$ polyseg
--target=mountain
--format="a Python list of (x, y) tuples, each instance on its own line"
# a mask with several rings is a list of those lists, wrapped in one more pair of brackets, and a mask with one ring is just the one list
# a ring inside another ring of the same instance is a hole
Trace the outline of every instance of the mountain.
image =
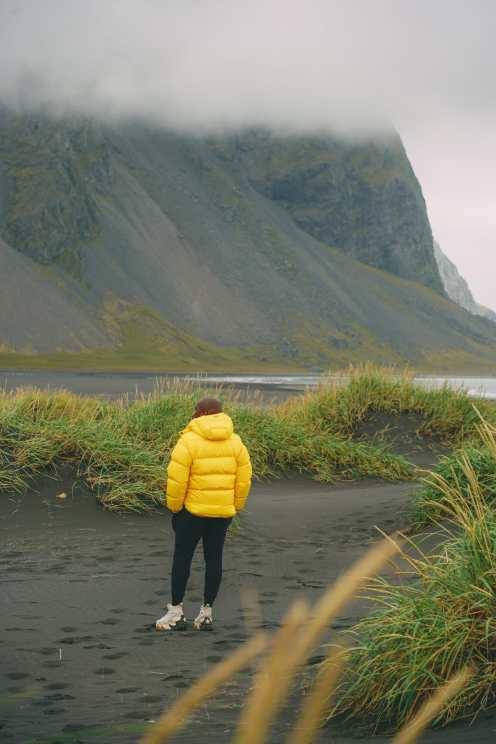
[[(433, 251), (432, 237), (421, 190), (396, 133), (371, 142), (343, 142), (331, 137), (283, 137), (259, 130), (215, 137), (191, 137), (135, 122), (110, 126), (75, 119), (53, 120), (39, 116), (14, 114), (4, 109), (0, 113), (0, 341), (4, 350), (53, 356), (43, 363), (183, 369), (254, 368), (261, 365), (322, 367), (369, 359), (380, 361), (455, 368), (493, 365), (496, 360), (496, 326), (463, 310), (446, 297)], [(63, 352), (83, 352), (83, 356), (69, 359)]]
[(434, 253), (445, 291), (449, 298), (474, 315), (481, 316), (496, 322), (496, 312), (476, 302), (466, 280), (460, 275), (456, 266), (443, 252), (438, 243), (434, 240)]

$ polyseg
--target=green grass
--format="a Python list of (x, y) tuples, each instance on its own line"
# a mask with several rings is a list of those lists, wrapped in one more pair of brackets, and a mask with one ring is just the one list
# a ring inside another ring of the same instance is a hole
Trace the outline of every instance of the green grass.
[(295, 410), (300, 408), (300, 414), (317, 426), (337, 434), (350, 436), (358, 425), (372, 413), (381, 412), (392, 416), (415, 413), (421, 417), (422, 421), (418, 434), (428, 437), (434, 437), (447, 445), (456, 446), (476, 434), (481, 414), (489, 421), (496, 420), (496, 406), (490, 401), (477, 401), (479, 413), (463, 388), (455, 389), (445, 385), (439, 389), (429, 389), (414, 382), (412, 373), (399, 374), (394, 370), (389, 370), (369, 365), (361, 365), (346, 372), (350, 382), (344, 387), (324, 383), (316, 395), (311, 393), (304, 399), (289, 403)]
[[(190, 419), (195, 403), (203, 391), (174, 385), (171, 390), (128, 404), (80, 397), (64, 391), (47, 393), (36, 390), (0, 395), (0, 486), (2, 491), (21, 491), (35, 476), (64, 463), (72, 463), (79, 474), (106, 508), (142, 510), (162, 501), (166, 467), (170, 451), (182, 429)], [(290, 471), (308, 472), (320, 480), (329, 481), (340, 478), (357, 478), (370, 475), (393, 479), (411, 477), (412, 469), (406, 461), (378, 448), (359, 443), (317, 429), (281, 408), (263, 410), (226, 400), (226, 411), (232, 415), (237, 430), (250, 450), (255, 473), (258, 477), (271, 476)]]
[[(130, 403), (124, 400), (115, 402), (74, 395), (66, 391), (50, 392), (31, 390), (0, 394), (0, 491), (22, 492), (36, 476), (69, 463), (106, 508), (144, 510), (162, 502), (166, 468), (170, 451), (182, 429), (190, 419), (196, 400), (205, 392), (191, 385), (174, 383), (152, 395)], [(261, 408), (256, 401), (245, 404), (225, 393), (226, 409), (250, 451), (256, 477), (275, 476), (296, 471), (309, 474), (322, 481), (376, 477), (392, 480), (413, 478), (415, 470), (406, 460), (380, 447), (352, 439), (355, 427), (375, 410), (393, 414), (415, 411), (422, 415), (424, 435), (439, 435), (450, 441), (458, 441), (474, 430), (475, 416), (471, 402), (464, 393), (445, 389), (432, 393), (414, 384), (406, 375), (400, 378), (371, 366), (350, 370), (349, 382), (344, 385), (328, 380), (316, 391), (278, 406)]]
[(31, 369), (103, 371), (132, 371), (185, 372), (189, 370), (197, 372), (251, 371), (278, 372), (291, 370), (302, 371), (302, 366), (274, 354), (273, 349), (258, 347), (239, 349), (231, 347), (220, 347), (196, 337), (166, 321), (157, 313), (146, 307), (111, 298), (107, 300), (104, 307), (103, 320), (107, 329), (115, 339), (115, 344), (108, 347), (95, 348), (74, 352), (60, 351), (43, 354), (20, 353), (10, 350), (0, 351), (0, 369)]
[(470, 504), (470, 494), (473, 487), (472, 472), (476, 475), (478, 487), (484, 500), (494, 508), (496, 496), (496, 456), (494, 410), (489, 409), (490, 418), (483, 419), (478, 412), (480, 407), (478, 402), (478, 407), (474, 408), (477, 418), (470, 432), (468, 441), (451, 455), (442, 458), (438, 464), (424, 479), (424, 486), (415, 495), (411, 509), (411, 520), (414, 526), (419, 528), (429, 523), (438, 521), (444, 517), (446, 508), (452, 503), (454, 493), (466, 497), (467, 505)]
[[(419, 547), (416, 557), (407, 559), (415, 583), (401, 584), (394, 580), (379, 579), (372, 583), (370, 597), (379, 609), (358, 623), (352, 631), (355, 644), (334, 712), (368, 719), (376, 727), (395, 726), (408, 720), (437, 687), (467, 664), (474, 668), (474, 675), (463, 691), (449, 702), (438, 718), (438, 723), (474, 714), (496, 703), (496, 513), (485, 497), (486, 472), (480, 479), (476, 469), (479, 465), (478, 453), (472, 460), (466, 451), (458, 460), (456, 468), (461, 475), (459, 482), (437, 475), (437, 486), (444, 496), (438, 503), (439, 512), (452, 523), (455, 532), (430, 556), (424, 556)], [(486, 426), (486, 435), (492, 439), (493, 475), (496, 468), (496, 442), (494, 430)]]
[(424, 478), (424, 486), (415, 494), (411, 510), (411, 522), (418, 528), (443, 518), (446, 501), (446, 494), (443, 484), (448, 483), (452, 487), (457, 489), (468, 498), (471, 485), (468, 479), (464, 465), (466, 461), (470, 462), (475, 470), (484, 499), (495, 506), (496, 494), (496, 462), (494, 453), (482, 446), (468, 445), (451, 456), (443, 457), (430, 474)]

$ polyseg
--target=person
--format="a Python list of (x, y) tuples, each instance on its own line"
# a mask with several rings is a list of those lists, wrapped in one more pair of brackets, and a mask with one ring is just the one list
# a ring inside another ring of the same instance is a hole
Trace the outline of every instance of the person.
[(156, 630), (177, 630), (186, 628), (186, 620), (183, 609), (183, 600), (190, 573), (192, 559), (198, 543), (202, 540), (205, 565), (204, 599), (193, 625), (197, 630), (211, 630), (213, 621), (212, 608), (221, 583), (223, 551), (227, 531), (234, 515), (244, 508), (251, 486), (252, 468), (248, 452), (240, 437), (234, 433), (232, 419), (223, 412), (221, 402), (213, 398), (203, 398), (197, 403), (192, 420), (183, 431), (171, 454), (167, 472), (166, 499), (169, 510), (173, 512), (172, 524), (175, 535), (174, 553), (172, 567), (172, 596), (166, 612), (156, 623)]

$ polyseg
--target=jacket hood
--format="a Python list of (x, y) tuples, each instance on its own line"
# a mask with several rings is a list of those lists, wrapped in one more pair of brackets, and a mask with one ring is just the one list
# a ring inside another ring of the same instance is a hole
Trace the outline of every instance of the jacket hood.
[(224, 413), (206, 415), (193, 419), (186, 428), (186, 431), (192, 431), (203, 438), (209, 440), (214, 440), (216, 441), (229, 439), (233, 433), (233, 424), (231, 418)]

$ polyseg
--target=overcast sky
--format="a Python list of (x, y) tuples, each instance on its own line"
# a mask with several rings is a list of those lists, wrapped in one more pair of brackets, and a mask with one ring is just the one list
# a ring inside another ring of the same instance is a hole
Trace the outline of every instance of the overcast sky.
[(423, 188), (435, 237), (469, 282), (477, 299), (496, 309), (496, 294), (492, 275), (496, 275), (496, 58), (495, 46), (496, 0), (210, 0), (0, 0), (0, 99), (15, 107), (47, 105), (55, 112), (82, 111), (101, 116), (144, 116), (178, 128), (205, 129), (257, 124), (304, 131), (331, 130), (365, 135), (393, 124), (401, 134)]

